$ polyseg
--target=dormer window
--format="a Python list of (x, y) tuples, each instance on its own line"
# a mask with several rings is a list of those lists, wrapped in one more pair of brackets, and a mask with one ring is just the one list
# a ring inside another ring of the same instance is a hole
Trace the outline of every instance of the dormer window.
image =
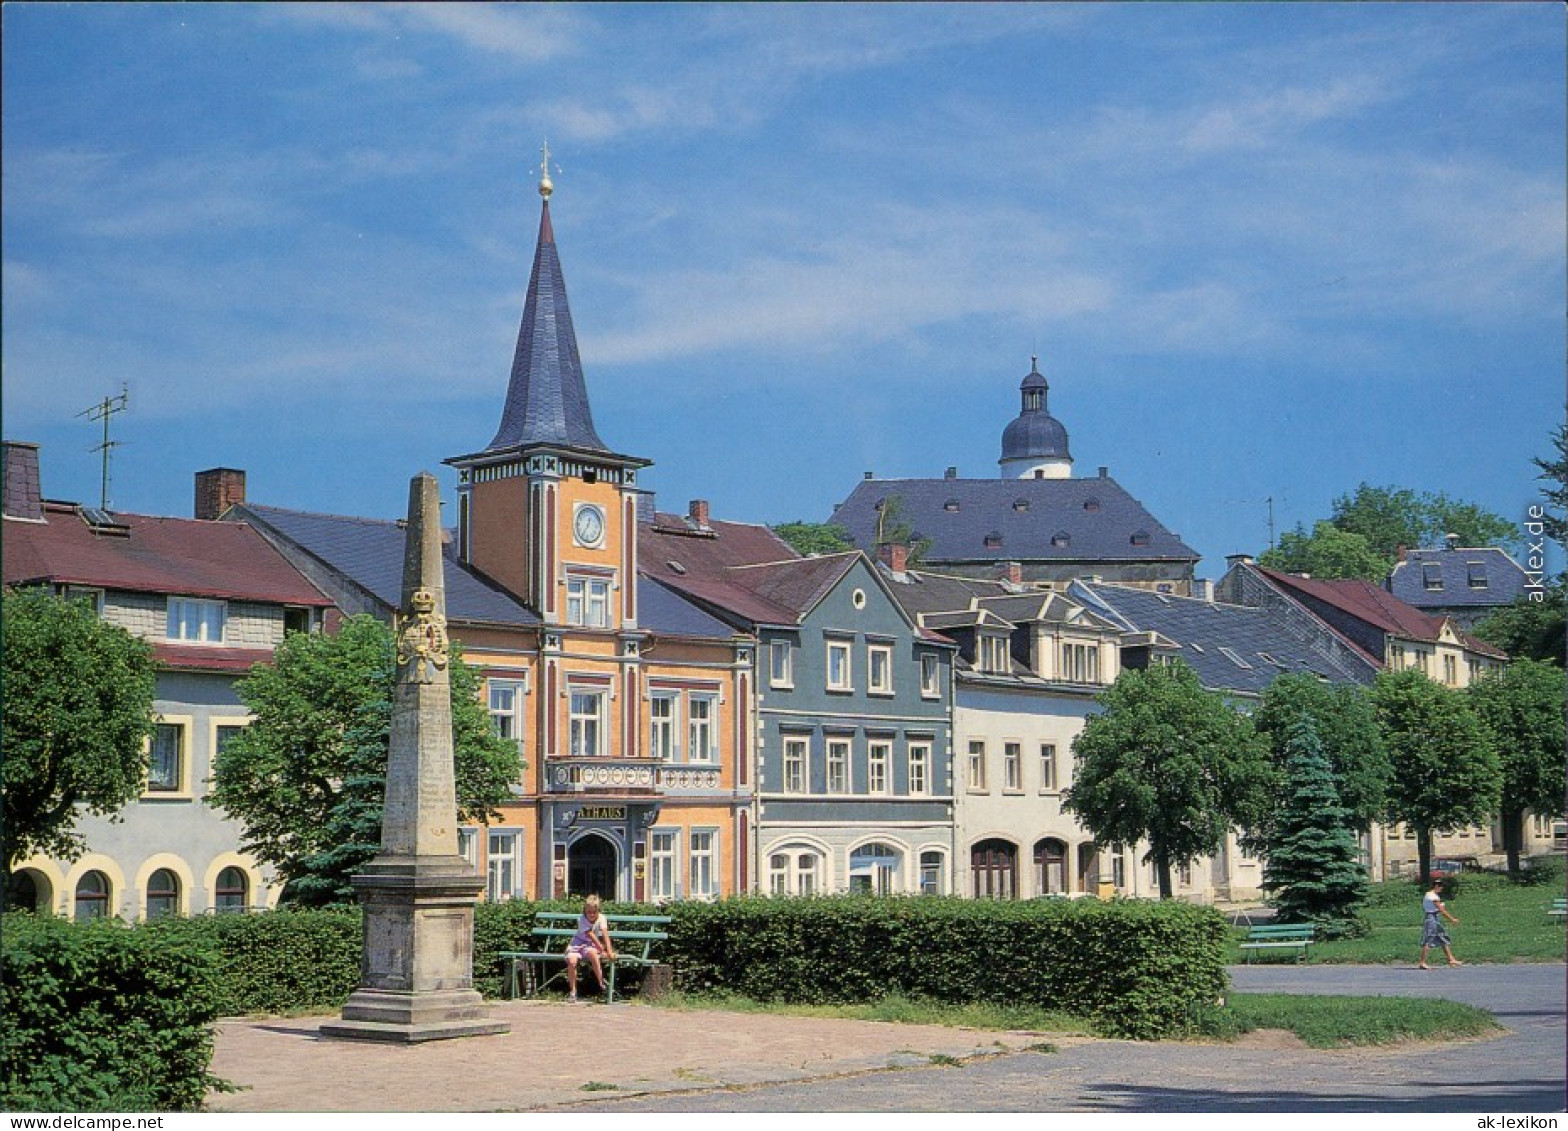
[(1050, 544), (1054, 548), (1065, 548), (1069, 546), (1071, 539), (1069, 533), (1065, 531), (1059, 531), (1051, 536)]
[(944, 502), (943, 507), (945, 511), (954, 513), (958, 512), (960, 508), (960, 504), (958, 498), (949, 498)]
[(998, 550), (1002, 547), (1003, 539), (1001, 533), (994, 531), (987, 534), (984, 539), (984, 545), (987, 550)]
[(1485, 563), (1481, 562), (1467, 562), (1469, 589), (1488, 589), (1488, 581)]
[(1131, 544), (1135, 546), (1145, 546), (1149, 545), (1151, 536), (1147, 530), (1140, 529), (1133, 532), (1130, 539)]
[(166, 637), (171, 640), (206, 643), (219, 643), (223, 642), (226, 619), (226, 603), (218, 601), (179, 597), (169, 597), (167, 601)]
[(1013, 501), (1012, 506), (1015, 512), (1023, 513), (1028, 511), (1029, 507), (1028, 499), (1020, 497)]
[(1101, 502), (1096, 498), (1088, 498), (1083, 504), (1083, 508), (1085, 512), (1092, 513), (1098, 512), (1101, 508)]
[(1423, 581), (1424, 589), (1428, 591), (1441, 591), (1444, 587), (1441, 566), (1435, 563), (1425, 563), (1423, 567)]
[(1005, 675), (1010, 669), (1010, 665), (1006, 638), (997, 635), (981, 634), (977, 641), (977, 663), (981, 672)]

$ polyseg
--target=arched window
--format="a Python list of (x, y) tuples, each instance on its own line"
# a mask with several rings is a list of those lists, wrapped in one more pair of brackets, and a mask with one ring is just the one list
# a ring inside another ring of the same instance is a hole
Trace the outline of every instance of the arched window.
[(179, 910), (180, 889), (178, 877), (169, 869), (157, 869), (148, 879), (146, 891), (146, 918), (150, 920), (177, 914)]
[(107, 918), (111, 887), (108, 880), (100, 871), (89, 871), (79, 879), (75, 893), (75, 918), (79, 921)]
[(769, 855), (769, 893), (775, 895), (813, 895), (822, 890), (824, 858), (816, 850), (797, 845), (784, 847)]
[(244, 913), (249, 905), (248, 878), (242, 868), (230, 866), (223, 869), (218, 875), (215, 888), (214, 910), (218, 913)]
[(975, 843), (971, 851), (971, 864), (973, 895), (977, 898), (1017, 899), (1017, 847), (1008, 841), (994, 838)]
[(1045, 838), (1035, 844), (1034, 855), (1036, 890), (1038, 894), (1053, 894), (1064, 893), (1068, 890), (1067, 879), (1067, 846), (1063, 841), (1053, 838)]
[(876, 842), (856, 849), (850, 854), (850, 890), (885, 895), (899, 891), (902, 853), (899, 849), (885, 843)]

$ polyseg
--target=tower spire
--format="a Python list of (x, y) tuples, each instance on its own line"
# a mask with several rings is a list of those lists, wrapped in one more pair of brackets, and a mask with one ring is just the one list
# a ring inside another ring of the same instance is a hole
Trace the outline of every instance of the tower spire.
[(501, 423), (487, 451), (539, 443), (599, 451), (608, 451), (594, 427), (548, 206), (554, 187), (549, 174), (550, 152), (547, 140), (541, 148), (543, 158), (538, 191), (543, 199), (538, 240)]

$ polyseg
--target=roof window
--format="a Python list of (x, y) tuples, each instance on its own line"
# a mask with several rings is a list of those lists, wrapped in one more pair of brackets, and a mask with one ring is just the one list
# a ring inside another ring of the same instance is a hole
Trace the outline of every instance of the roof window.
[(959, 500), (956, 498), (948, 498), (943, 505), (944, 510), (950, 512), (957, 512), (960, 508)]
[(669, 569), (678, 575), (683, 575), (687, 573), (686, 567), (678, 561), (674, 560), (669, 560), (666, 564)]
[(1467, 563), (1468, 577), (1468, 584), (1470, 589), (1488, 589), (1488, 580), (1485, 562), (1473, 561)]
[(1029, 508), (1029, 502), (1026, 498), (1020, 497), (1014, 500), (1012, 504), (1013, 509), (1017, 512), (1027, 512)]
[(1251, 670), (1252, 665), (1240, 657), (1235, 651), (1228, 647), (1221, 646), (1219, 650), (1224, 656), (1232, 661), (1238, 668)]
[(1092, 497), (1084, 501), (1083, 506), (1084, 511), (1091, 513), (1098, 512), (1101, 508), (1101, 502), (1096, 498)]
[(1064, 531), (1059, 531), (1051, 536), (1050, 544), (1054, 548), (1065, 548), (1069, 546), (1071, 541), (1070, 533)]
[(1146, 530), (1140, 529), (1133, 532), (1130, 539), (1131, 544), (1137, 546), (1147, 546), (1150, 541), (1150, 533)]
[(985, 536), (984, 543), (986, 549), (1000, 549), (1002, 545), (1003, 539), (1001, 533), (996, 531), (992, 531)]
[(1444, 588), (1441, 565), (1435, 563), (1425, 563), (1422, 568), (1423, 572), (1423, 584), (1425, 589), (1429, 591), (1440, 591)]

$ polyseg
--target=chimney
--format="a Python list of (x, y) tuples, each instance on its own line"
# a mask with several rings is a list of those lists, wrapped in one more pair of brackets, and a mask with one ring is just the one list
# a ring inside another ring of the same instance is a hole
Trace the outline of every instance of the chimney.
[(1447, 544), (1447, 549), (1451, 551), (1456, 550), (1460, 539), (1458, 534), (1453, 533), (1449, 533), (1445, 535), (1445, 540)]
[(709, 502), (704, 499), (695, 499), (690, 501), (688, 516), (693, 524), (700, 530), (709, 530)]
[(956, 466), (948, 466), (945, 471), (944, 479), (953, 480), (958, 477), (958, 470)]
[(1104, 465), (1098, 467), (1098, 477), (1103, 479), (1108, 477), (1108, 466), (1102, 466)]
[(1007, 582), (1016, 585), (1022, 585), (1024, 579), (1022, 565), (1020, 561), (1013, 560), (1002, 563), (1001, 568), (1001, 578)]
[(227, 468), (215, 468), (195, 473), (195, 518), (205, 520), (218, 520), (231, 506), (242, 505), (245, 501), (245, 487), (246, 473), (242, 470)]
[(1256, 564), (1254, 559), (1251, 555), (1245, 554), (1235, 554), (1226, 556), (1226, 561), (1228, 569), (1233, 569), (1242, 565), (1252, 566)]
[(1403, 543), (1399, 543), (1396, 548), (1396, 562), (1403, 563), (1407, 561), (1408, 553), (1408, 549), (1407, 545)]
[(874, 471), (868, 470), (863, 473), (864, 480), (874, 480)]
[(0, 487), (0, 494), (3, 498), (3, 512), (5, 517), (38, 522), (44, 522), (39, 465), (38, 444), (4, 441), (3, 483)]
[(878, 548), (879, 559), (896, 575), (903, 575), (907, 570), (909, 551), (908, 543), (882, 543)]
[(1210, 579), (1194, 579), (1191, 584), (1192, 588), (1192, 596), (1211, 604), (1215, 602), (1214, 582)]

